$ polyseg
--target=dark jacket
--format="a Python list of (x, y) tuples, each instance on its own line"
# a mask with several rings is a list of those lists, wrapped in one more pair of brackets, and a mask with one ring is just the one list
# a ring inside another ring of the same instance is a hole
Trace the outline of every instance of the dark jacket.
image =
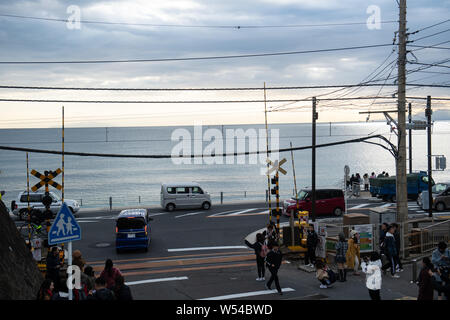
[(46, 263), (47, 269), (56, 270), (60, 264), (59, 254), (55, 256), (51, 251), (47, 256), (46, 261)]
[(270, 268), (274, 268), (276, 269), (280, 268), (282, 261), (282, 254), (279, 250), (275, 251), (274, 250), (270, 250), (266, 257), (266, 263)]
[(260, 257), (260, 255), (262, 248), (262, 244), (260, 242), (256, 242), (253, 244), (250, 243), (246, 240), (245, 240), (245, 244), (249, 247), (253, 249), (254, 249), (255, 255), (258, 257)]
[(88, 299), (89, 300), (108, 301), (114, 300), (115, 298), (114, 293), (110, 290), (106, 288), (98, 290), (94, 293), (95, 294), (89, 296)]
[(429, 269), (427, 268), (423, 268), (420, 273), (418, 278), (419, 292), (417, 300), (433, 300), (433, 296), (434, 292), (432, 278), (428, 273)]
[(397, 253), (398, 255), (400, 252), (400, 233), (397, 229), (397, 231), (395, 231), (394, 236), (395, 242)]
[(387, 231), (386, 236), (384, 241), (385, 245), (385, 253), (390, 256), (396, 256), (398, 252), (397, 253), (397, 248), (395, 239), (393, 235), (388, 232)]
[(124, 284), (119, 288), (115, 288), (114, 291), (115, 296), (117, 300), (124, 301), (128, 301), (133, 300), (130, 288), (126, 285)]
[(313, 230), (313, 231), (308, 230), (307, 233), (307, 244), (306, 242), (307, 247), (316, 247), (318, 242), (318, 237), (317, 233)]

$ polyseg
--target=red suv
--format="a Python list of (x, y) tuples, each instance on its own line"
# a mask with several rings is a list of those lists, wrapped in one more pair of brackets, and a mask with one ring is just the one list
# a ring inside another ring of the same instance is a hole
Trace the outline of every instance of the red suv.
[[(341, 189), (316, 189), (316, 215), (327, 215), (332, 214), (336, 216), (341, 216), (344, 211), (345, 213), (345, 203), (344, 194)], [(299, 210), (311, 212), (311, 190), (303, 189), (298, 193), (299, 205)], [(284, 201), (282, 213), (287, 216), (289, 216), (296, 211), (296, 201), (294, 197), (290, 199)]]

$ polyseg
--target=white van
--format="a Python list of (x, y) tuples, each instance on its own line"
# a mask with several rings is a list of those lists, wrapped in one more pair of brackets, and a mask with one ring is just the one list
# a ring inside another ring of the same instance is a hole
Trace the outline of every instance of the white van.
[(208, 211), (211, 207), (211, 202), (210, 195), (201, 188), (198, 183), (192, 182), (190, 183), (180, 183), (162, 184), (161, 189), (161, 206), (168, 211), (172, 211), (178, 208), (201, 208)]

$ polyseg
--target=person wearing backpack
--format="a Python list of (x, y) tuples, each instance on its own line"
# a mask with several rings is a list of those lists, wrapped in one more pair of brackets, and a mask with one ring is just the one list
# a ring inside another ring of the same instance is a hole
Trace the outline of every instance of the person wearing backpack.
[(257, 269), (258, 274), (258, 278), (256, 278), (256, 281), (265, 281), (265, 266), (264, 260), (268, 252), (268, 248), (266, 244), (265, 243), (265, 238), (263, 234), (259, 232), (256, 236), (256, 241), (253, 245), (246, 240), (245, 239), (245, 244), (249, 247), (253, 249), (254, 249), (256, 257)]

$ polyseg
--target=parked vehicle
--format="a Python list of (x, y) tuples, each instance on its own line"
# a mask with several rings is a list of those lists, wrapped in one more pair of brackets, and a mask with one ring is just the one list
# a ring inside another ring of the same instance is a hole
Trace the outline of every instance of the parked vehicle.
[[(381, 198), (385, 201), (389, 201), (396, 202), (396, 176), (389, 176), (391, 177), (370, 178), (370, 192), (373, 197), (377, 197)], [(409, 174), (407, 174), (407, 188), (408, 198), (415, 200), (417, 200), (420, 193), (425, 190), (428, 190), (428, 177), (426, 171), (420, 171), (420, 172)], [(434, 181), (432, 179), (431, 184), (434, 185)]]
[[(28, 199), (27, 192), (25, 191), (19, 194), (17, 201), (12, 201), (11, 205), (12, 213), (17, 216), (18, 216), (20, 220), (24, 220), (26, 218), (28, 209)], [(37, 191), (29, 194), (30, 208), (39, 210), (44, 211), (46, 209), (42, 201), (45, 195), (45, 191)], [(53, 214), (53, 218), (58, 213), (62, 205), (61, 197), (57, 194), (53, 192), (49, 192), (49, 196), (52, 198), (52, 202), (50, 208)], [(76, 200), (64, 199), (64, 201), (72, 212), (72, 213), (76, 213), (80, 208), (80, 206)]]
[(119, 214), (116, 221), (116, 250), (118, 253), (122, 250), (127, 249), (144, 249), (147, 253), (151, 238), (151, 231), (150, 224), (151, 218), (149, 218), (148, 213), (146, 209), (128, 209), (126, 210), (122, 210)]
[(201, 208), (208, 211), (211, 207), (211, 202), (210, 195), (202, 189), (198, 183), (193, 182), (191, 183), (181, 183), (163, 184), (161, 187), (161, 206), (168, 211), (173, 211), (179, 208)]
[[(434, 198), (439, 194), (443, 192), (449, 188), (450, 186), (450, 182), (445, 182), (447, 183), (436, 183), (432, 188), (432, 197)], [(423, 205), (423, 197), (426, 192), (421, 192), (418, 197), (417, 202), (417, 203), (422, 209)]]
[[(336, 216), (341, 216), (346, 209), (345, 206), (345, 200), (343, 191), (340, 189), (316, 189), (316, 215), (327, 215), (332, 214)], [(299, 210), (311, 212), (312, 203), (311, 200), (311, 189), (303, 189), (298, 192)], [(282, 214), (288, 216), (289, 216), (297, 211), (297, 205), (295, 197), (284, 201), (283, 207)]]

